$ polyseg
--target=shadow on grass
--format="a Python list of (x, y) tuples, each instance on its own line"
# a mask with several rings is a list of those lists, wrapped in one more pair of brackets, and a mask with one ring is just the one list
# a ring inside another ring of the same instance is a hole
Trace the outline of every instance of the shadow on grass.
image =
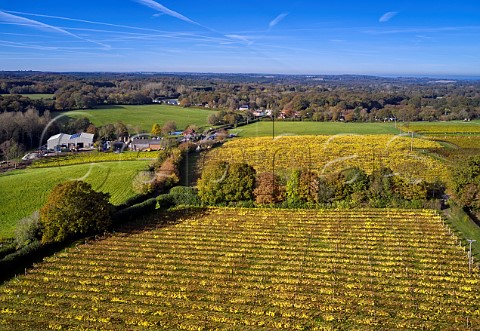
[(135, 234), (165, 227), (172, 226), (182, 223), (186, 219), (203, 215), (207, 212), (207, 208), (197, 207), (186, 207), (182, 208), (178, 208), (165, 210), (159, 210), (147, 213), (131, 220), (119, 221), (114, 228), (114, 233), (121, 233), (125, 235)]

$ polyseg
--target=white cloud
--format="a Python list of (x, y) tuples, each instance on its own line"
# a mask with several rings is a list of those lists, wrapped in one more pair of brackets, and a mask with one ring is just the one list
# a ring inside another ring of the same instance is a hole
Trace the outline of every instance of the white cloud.
[(84, 38), (58, 27), (50, 25), (34, 20), (15, 15), (0, 11), (0, 21), (10, 23), (15, 25), (26, 26), (31, 27), (38, 30), (57, 33), (69, 36), (78, 39), (89, 42), (94, 43), (101, 46), (105, 48), (110, 48), (110, 46), (105, 44), (90, 40)]
[(283, 13), (279, 15), (269, 23), (269, 27), (272, 28), (282, 21), (286, 16), (288, 16), (289, 13)]
[(192, 24), (199, 25), (201, 25), (200, 24), (188, 18), (183, 15), (168, 8), (152, 0), (133, 0), (135, 1), (150, 8), (154, 9), (160, 12), (173, 17)]
[(249, 45), (253, 44), (253, 42), (246, 37), (241, 35), (233, 34), (228, 34), (224, 36), (231, 39), (234, 39), (239, 40)]
[(388, 12), (384, 14), (379, 18), (379, 22), (384, 23), (382, 22), (387, 22), (399, 13), (397, 12)]

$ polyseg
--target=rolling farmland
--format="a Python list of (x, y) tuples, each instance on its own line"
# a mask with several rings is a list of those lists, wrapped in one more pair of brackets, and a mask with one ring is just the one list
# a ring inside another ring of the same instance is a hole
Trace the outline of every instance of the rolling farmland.
[(46, 259), (27, 272), (0, 287), (0, 327), (26, 330), (67, 329), (138, 330), (153, 329), (209, 330), (213, 329), (246, 330), (266, 329), (273, 330), (373, 330), (478, 330), (480, 326), (480, 279), (477, 265), (470, 274), (466, 254), (435, 212), (423, 210), (368, 209), (348, 211), (248, 209), (222, 208), (153, 215), (144, 219), (142, 224), (126, 226), (107, 238), (70, 248)]
[(64, 115), (73, 118), (86, 117), (97, 126), (101, 126), (107, 124), (112, 124), (120, 120), (127, 125), (138, 127), (149, 133), (153, 124), (158, 123), (161, 125), (168, 121), (175, 121), (178, 129), (183, 130), (187, 126), (191, 124), (195, 124), (199, 126), (207, 125), (207, 119), (209, 115), (216, 112), (207, 109), (185, 108), (176, 106), (160, 105), (157, 104), (153, 105), (133, 105), (111, 106), (104, 106), (94, 109), (56, 113), (53, 115)]

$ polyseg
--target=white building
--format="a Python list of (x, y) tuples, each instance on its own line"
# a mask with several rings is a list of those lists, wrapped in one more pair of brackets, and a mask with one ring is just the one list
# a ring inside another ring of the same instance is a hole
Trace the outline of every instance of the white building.
[(67, 147), (70, 137), (72, 136), (64, 133), (60, 133), (50, 137), (47, 141), (47, 148), (52, 150), (57, 149), (59, 149), (59, 147), (63, 146)]
[(94, 134), (88, 133), (82, 133), (84, 132), (70, 135), (64, 133), (60, 133), (51, 137), (47, 141), (47, 148), (53, 150), (60, 150), (62, 147), (70, 149), (90, 148), (93, 147), (93, 142)]

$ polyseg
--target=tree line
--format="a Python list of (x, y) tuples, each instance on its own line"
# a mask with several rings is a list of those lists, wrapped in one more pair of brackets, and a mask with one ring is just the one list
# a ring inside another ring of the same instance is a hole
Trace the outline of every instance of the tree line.
[(440, 182), (428, 182), (424, 181), (412, 182), (395, 175), (391, 169), (384, 167), (375, 170), (369, 175), (359, 168), (353, 168), (341, 172), (324, 175), (320, 175), (308, 169), (294, 169), (277, 173), (270, 172), (256, 173), (253, 167), (245, 163), (231, 163), (223, 161), (205, 166), (198, 184), (198, 194), (202, 202), (208, 205), (235, 205), (239, 203), (247, 206), (260, 205), (280, 206), (286, 208), (309, 207), (317, 206), (322, 207), (416, 207), (438, 207), (445, 192), (445, 185)]
[[(480, 118), (480, 81), (433, 81), (426, 79), (392, 79), (363, 76), (297, 76), (281, 75), (265, 76), (259, 75), (197, 74), (125, 74), (101, 73), (58, 74), (31, 72), (1, 72), (0, 77), (0, 144), (3, 157), (17, 155), (19, 150), (28, 150), (46, 143), (38, 141), (45, 126), (50, 120), (52, 111), (93, 108), (102, 105), (131, 104), (148, 104), (156, 100), (171, 98), (178, 99), (181, 107), (203, 107), (220, 111), (209, 116), (208, 121), (210, 125), (232, 124), (249, 121), (253, 118), (255, 110), (269, 110), (274, 117), (281, 116), (285, 119), (316, 121), (353, 121), (366, 122), (391, 120), (404, 121), (467, 120)], [(98, 129), (97, 133), (104, 139), (113, 139), (124, 134), (126, 127), (119, 122)], [(74, 125), (70, 121), (64, 129), (71, 133), (81, 130), (93, 131), (94, 127)], [(28, 97), (30, 93), (54, 93), (53, 100), (36, 100)], [(48, 128), (50, 135), (59, 132), (59, 127), (52, 126)], [(239, 106), (248, 106), (248, 110), (239, 111)]]
[(91, 108), (100, 105), (131, 104), (151, 104), (155, 99), (170, 98), (179, 99), (180, 105), (185, 107), (198, 106), (221, 110), (238, 110), (239, 106), (248, 105), (250, 110), (270, 109), (282, 113), (285, 117), (319, 121), (370, 121), (383, 120), (394, 117), (401, 121), (469, 119), (480, 118), (480, 81), (434, 81), (427, 79), (401, 79), (360, 76), (267, 76), (230, 75), (158, 74), (152, 75), (116, 74), (51, 74), (3, 73), (0, 77), (0, 93), (40, 93), (51, 92), (55, 93), (55, 99), (52, 105), (33, 100), (28, 104), (27, 98), (6, 101), (7, 96), (0, 96), (0, 112), (9, 111), (23, 111), (28, 107), (33, 107), (41, 112), (47, 109), (63, 110)]

